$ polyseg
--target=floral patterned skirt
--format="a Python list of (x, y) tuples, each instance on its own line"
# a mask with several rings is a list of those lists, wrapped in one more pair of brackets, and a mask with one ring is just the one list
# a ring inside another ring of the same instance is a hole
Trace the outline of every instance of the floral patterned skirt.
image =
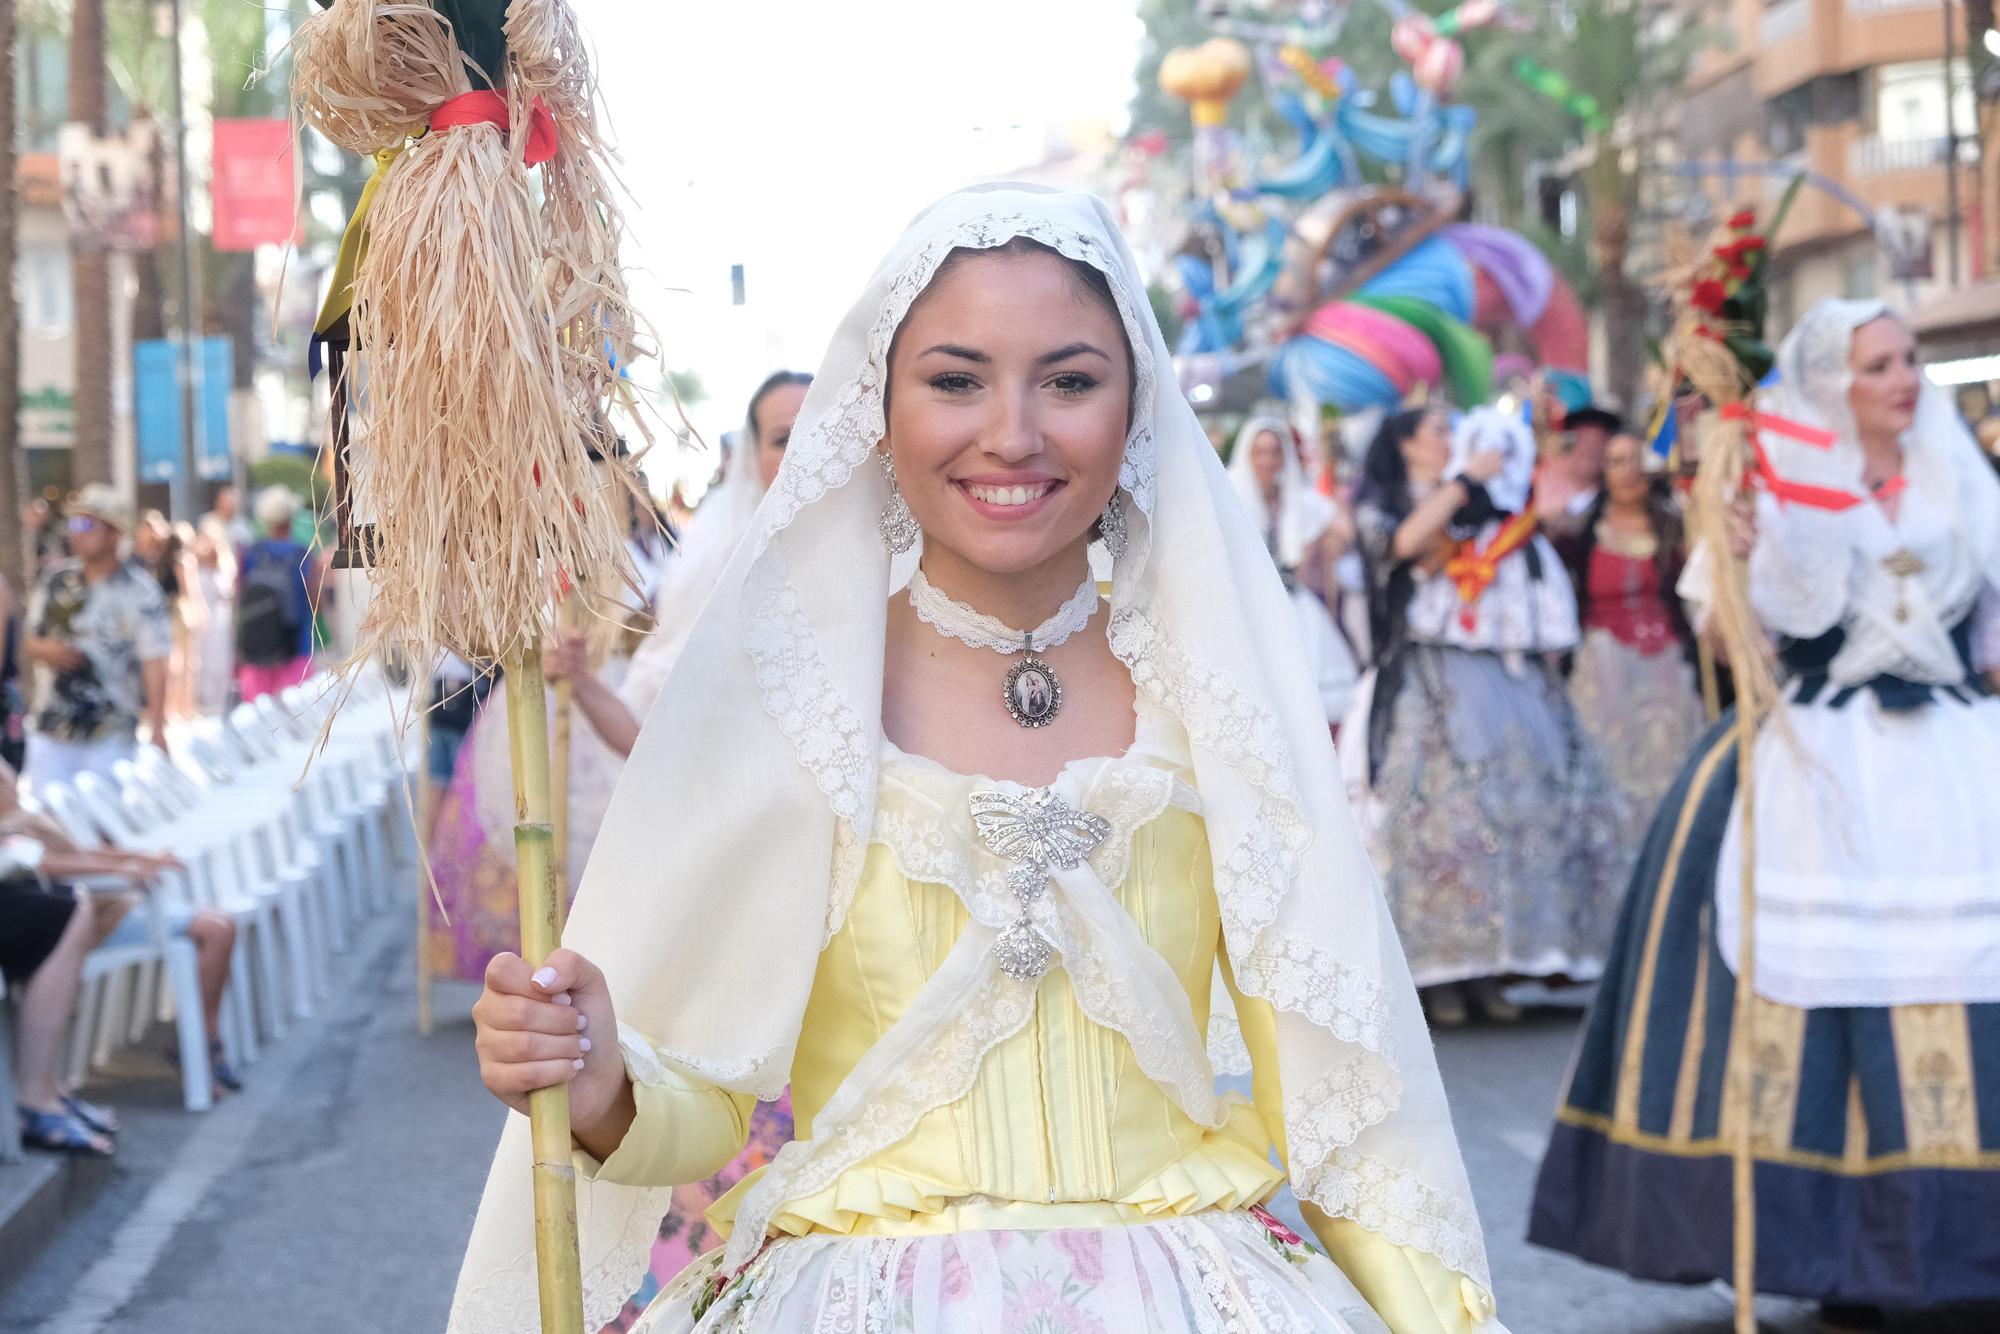
[(723, 1283), (717, 1253), (703, 1259), (660, 1295), (634, 1334), (813, 1334), (865, 1330), (873, 1334), (1100, 1334), (1211, 1334), (1215, 1331), (1389, 1334), (1387, 1327), (1334, 1263), (1258, 1211), (1211, 1212), (1134, 1226), (1036, 1231), (976, 1231), (908, 1237), (811, 1236), (773, 1241), (744, 1271)]
[(1583, 727), (1599, 747), (1626, 805), (1620, 842), (1634, 862), (1653, 815), (1707, 724), (1694, 669), (1674, 642), (1663, 652), (1645, 653), (1598, 627), (1586, 631), (1571, 673), (1571, 693)]
[(752, 1113), (748, 1141), (743, 1151), (718, 1174), (703, 1182), (673, 1188), (671, 1211), (661, 1223), (650, 1257), (646, 1279), (625, 1308), (600, 1334), (624, 1334), (639, 1320), (658, 1294), (707, 1252), (724, 1244), (706, 1219), (706, 1211), (751, 1172), (769, 1164), (783, 1146), (793, 1138), (794, 1124), (788, 1088), (776, 1102), (758, 1102)]
[(1593, 979), (1602, 967), (1630, 860), (1624, 806), (1602, 754), (1583, 726), (1567, 691), (1543, 660), (1417, 644), (1402, 657), (1400, 686), (1387, 703), (1378, 696), (1372, 707), (1392, 709), (1383, 760), (1367, 797), (1369, 844), (1416, 983), (1423, 986), (1510, 975)]

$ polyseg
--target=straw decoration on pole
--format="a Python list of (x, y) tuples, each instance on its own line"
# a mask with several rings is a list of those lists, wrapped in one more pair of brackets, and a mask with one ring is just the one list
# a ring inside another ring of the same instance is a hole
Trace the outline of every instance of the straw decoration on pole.
[[(540, 651), (564, 592), (633, 586), (626, 544), (626, 492), (643, 495), (631, 457), (601, 458), (616, 413), (651, 440), (622, 371), (639, 353), (640, 326), (617, 262), (621, 229), (585, 48), (567, 0), (318, 0), (322, 8), (293, 39), (295, 114), (343, 150), (374, 157), (376, 169), (349, 229), (316, 334), (329, 347), (340, 551), (347, 563), (373, 565), (373, 593), (349, 667), (392, 652), (422, 669), (444, 651), (503, 665), (508, 700), (523, 957), (536, 966), (561, 943), (567, 875), (554, 856), (549, 721)], [(567, 1090), (557, 1087), (531, 1095), (537, 1276), (544, 1334), (584, 1334)]]
[[(1754, 751), (1757, 734), (1764, 725), (1784, 726), (1772, 649), (1749, 600), (1746, 557), (1736, 551), (1734, 511), (1746, 502), (1756, 481), (1753, 394), (1775, 360), (1763, 340), (1767, 303), (1763, 282), (1768, 236), (1775, 234), (1798, 188), (1795, 182), (1762, 234), (1751, 212), (1737, 213), (1697, 253), (1682, 256), (1671, 277), (1673, 324), (1663, 344), (1675, 389), (1683, 384), (1705, 403), (1693, 425), (1698, 460), (1692, 495), (1692, 531), (1714, 575), (1703, 636), (1732, 671), (1735, 693), (1736, 798), (1743, 845), (1740, 889), (1741, 945), (1735, 986), (1724, 1124), (1729, 1128), (1732, 1154), (1734, 1323), (1737, 1334), (1755, 1334), (1756, 1251), (1754, 1058), (1755, 1054), (1755, 895), (1756, 831)], [(1714, 698), (1713, 657), (1704, 656), (1704, 696)]]

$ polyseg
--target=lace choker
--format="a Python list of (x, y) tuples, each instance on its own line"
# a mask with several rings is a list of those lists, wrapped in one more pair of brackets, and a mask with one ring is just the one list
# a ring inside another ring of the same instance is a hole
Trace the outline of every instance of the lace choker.
[(1052, 722), (1061, 708), (1063, 687), (1059, 677), (1039, 653), (1060, 645), (1088, 624), (1100, 601), (1095, 581), (1087, 575), (1074, 596), (1046, 621), (1030, 630), (1018, 630), (939, 591), (919, 568), (909, 583), (909, 599), (919, 618), (942, 634), (972, 647), (1020, 657), (1007, 672), (1002, 689), (1002, 701), (1012, 719), (1023, 728), (1039, 728)]

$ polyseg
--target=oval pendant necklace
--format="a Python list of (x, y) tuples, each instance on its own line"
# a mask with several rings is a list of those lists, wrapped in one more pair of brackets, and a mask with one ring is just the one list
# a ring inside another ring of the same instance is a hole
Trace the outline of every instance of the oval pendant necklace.
[(944, 594), (928, 581), (920, 567), (913, 575), (909, 587), (909, 601), (921, 620), (942, 634), (976, 649), (987, 649), (1010, 657), (1020, 655), (1006, 674), (1001, 688), (1002, 702), (1010, 716), (1021, 728), (1043, 728), (1055, 719), (1063, 702), (1063, 684), (1053, 668), (1040, 654), (1060, 645), (1088, 624), (1100, 600), (1095, 581), (1087, 575), (1074, 596), (1044, 623), (1030, 630), (1018, 630)]

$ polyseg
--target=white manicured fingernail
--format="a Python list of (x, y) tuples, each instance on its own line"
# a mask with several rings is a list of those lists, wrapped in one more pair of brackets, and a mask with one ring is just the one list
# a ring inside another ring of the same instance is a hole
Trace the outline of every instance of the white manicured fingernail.
[(580, 1031), (586, 1030), (588, 1021), (586, 1015), (579, 1013), (577, 1016), (577, 1029)]
[(574, 1070), (580, 1071), (584, 1069), (585, 1063), (583, 1059), (577, 1058), (572, 1061), (572, 1065)]
[(554, 1003), (564, 1006), (569, 1006), (573, 1004), (573, 999), (570, 993), (564, 992), (558, 994), (552, 998)]
[(592, 1043), (587, 1037), (579, 1038), (580, 1050), (587, 1053), (592, 1049)]
[(551, 967), (543, 967), (534, 973), (531, 979), (537, 987), (546, 990), (552, 986), (557, 976), (556, 971)]

